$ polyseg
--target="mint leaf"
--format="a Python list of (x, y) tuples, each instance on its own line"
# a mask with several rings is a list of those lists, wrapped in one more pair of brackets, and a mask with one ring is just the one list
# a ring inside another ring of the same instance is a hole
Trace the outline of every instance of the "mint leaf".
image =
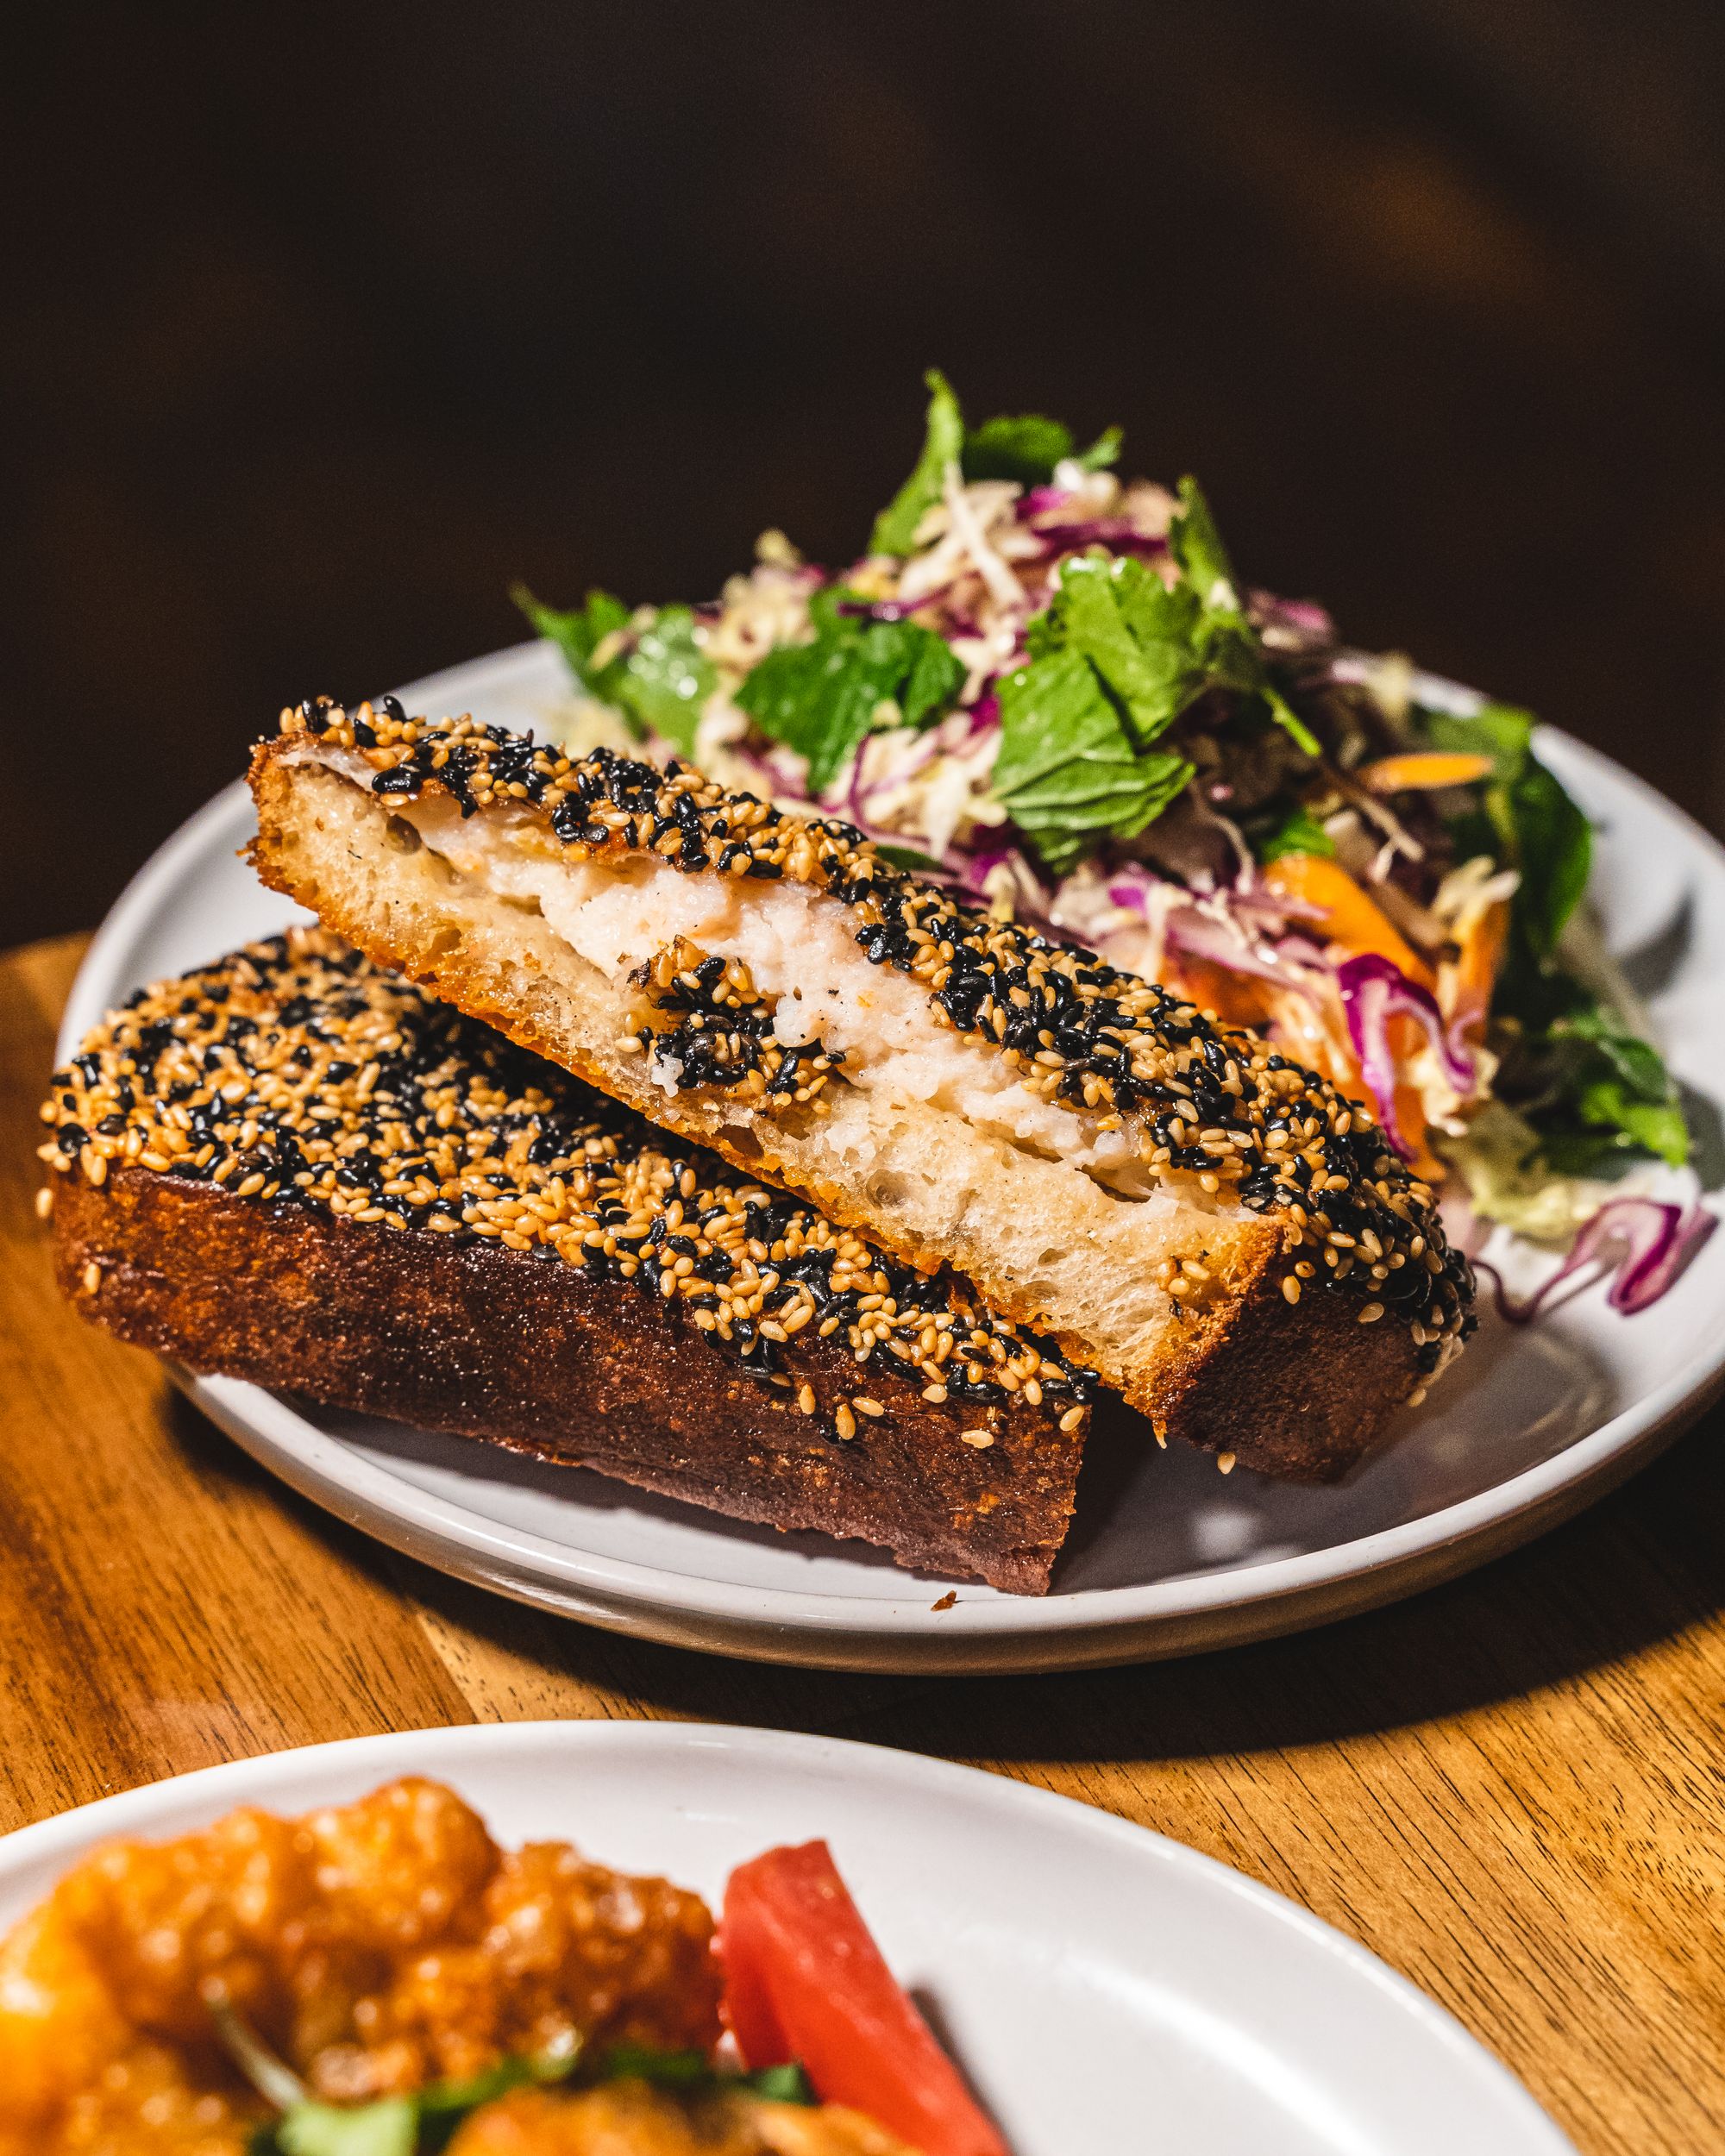
[(1070, 649), (1049, 654), (1001, 681), (999, 691), (1002, 740), (992, 775), (994, 792), (1052, 873), (1063, 874), (1098, 836), (1127, 840), (1145, 827), (1189, 781), (1194, 768), (1182, 757), (1164, 753), (1138, 754), (1095, 671), (1080, 652)]
[(601, 667), (593, 666), (594, 653), (605, 640), (629, 625), (632, 614), (618, 598), (599, 589), (589, 591), (584, 607), (561, 611), (542, 605), (523, 585), (511, 594), (538, 632), (558, 645), (576, 680), (588, 693), (619, 710), (637, 739), (654, 733), (668, 740), (685, 756), (692, 755), (700, 714), (717, 685), (717, 674), (694, 641), (693, 610), (684, 605), (663, 606)]
[(1680, 1167), (1688, 1156), (1690, 1140), (1677, 1089), (1656, 1050), (1629, 1030), (1619, 1017), (1570, 975), (1552, 968), (1539, 975), (1538, 987), (1547, 1014), (1532, 1023), (1523, 1019), (1505, 1030), (1497, 1090), (1538, 1133), (1540, 1156), (1556, 1172), (1583, 1175), (1607, 1173), (1627, 1159), (1647, 1153)]
[(573, 674), (582, 686), (588, 686), (588, 671), (593, 651), (605, 637), (624, 626), (630, 618), (629, 609), (612, 595), (597, 588), (590, 589), (582, 608), (565, 611), (554, 610), (540, 603), (523, 583), (513, 586), (511, 596), (540, 635), (559, 645)]
[(593, 694), (621, 709), (640, 730), (664, 737), (684, 756), (693, 756), (696, 732), (705, 705), (717, 686), (717, 673), (694, 640), (693, 610), (681, 605), (662, 607), (636, 636), (633, 642), (591, 678), (589, 685)]
[(1158, 576), (1135, 559), (1093, 551), (1063, 562), (1060, 586), (1038, 640), (1043, 649), (1070, 649), (1083, 654), (1122, 710), (1135, 747), (1146, 748), (1163, 732), (1204, 685), (1192, 641), (1198, 617), (1197, 602), (1186, 587), (1165, 588)]
[(848, 595), (833, 587), (817, 595), (809, 610), (815, 633), (810, 642), (778, 647), (756, 665), (736, 692), (735, 700), (766, 736), (791, 748), (807, 759), (809, 792), (817, 797), (825, 791), (875, 724), (881, 703), (894, 702), (906, 723), (923, 724), (949, 707), (963, 682), (963, 667), (942, 637), (910, 622), (880, 623), (837, 611)]
[(1015, 417), (998, 416), (964, 433), (961, 466), (966, 479), (1005, 479), (1032, 486), (1047, 484), (1057, 464), (1072, 454), (1075, 442), (1070, 429), (1062, 423), (1039, 415), (1027, 414)]
[[(1435, 749), (1490, 755), (1494, 768), (1486, 786), (1484, 808), (1495, 841), (1488, 850), (1518, 870), (1521, 881), (1513, 904), (1513, 924), (1523, 962), (1544, 963), (1554, 951), (1565, 925), (1584, 894), (1591, 872), (1592, 832), (1588, 819), (1553, 774), (1532, 754), (1533, 716), (1516, 707), (1490, 703), (1467, 718), (1435, 711), (1424, 714), (1426, 735)], [(1467, 839), (1477, 844), (1484, 834), (1469, 830)]]
[[(1207, 611), (1214, 608), (1237, 615), (1240, 609), (1232, 563), (1201, 490), (1194, 478), (1188, 474), (1178, 482), (1179, 508), (1170, 518), (1168, 533), (1169, 549), (1186, 580), (1192, 585)], [(1226, 592), (1218, 592), (1217, 586), (1226, 586)]]
[(870, 554), (903, 557), (913, 550), (917, 530), (925, 512), (942, 498), (946, 468), (962, 459), (964, 442), (963, 423), (958, 402), (943, 374), (932, 369), (924, 377), (931, 395), (923, 448), (914, 470), (875, 523), (869, 547)]
[(1123, 444), (1123, 430), (1117, 423), (1106, 429), (1088, 448), (1078, 454), (1076, 460), (1085, 470), (1093, 472), (1111, 467), (1118, 461)]
[(1264, 865), (1286, 856), (1306, 855), (1333, 859), (1336, 852), (1335, 843), (1323, 826), (1304, 805), (1295, 805), (1279, 824), (1251, 837), (1256, 858)]
[(1168, 537), (1169, 552), (1199, 602), (1201, 614), (1195, 636), (1198, 660), (1208, 682), (1263, 701), (1273, 719), (1307, 755), (1315, 759), (1322, 754), (1320, 743), (1273, 681), (1259, 637), (1243, 609), (1232, 563), (1202, 491), (1189, 474), (1179, 481), (1180, 508), (1170, 519)]

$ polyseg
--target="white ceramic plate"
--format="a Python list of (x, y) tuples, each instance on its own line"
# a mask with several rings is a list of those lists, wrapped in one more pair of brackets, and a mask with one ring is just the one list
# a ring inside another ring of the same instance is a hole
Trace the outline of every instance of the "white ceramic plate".
[(160, 1837), (194, 1829), (242, 1802), (289, 1813), (352, 1797), (409, 1771), (445, 1779), (482, 1813), (500, 1842), (566, 1838), (610, 1865), (668, 1876), (716, 1901), (730, 1868), (768, 1846), (824, 1836), (894, 1969), (924, 2004), (1019, 2156), (1141, 2156), (1149, 2149), (1237, 2156), (1574, 2156), (1571, 2146), (1516, 2083), (1449, 2015), (1360, 1947), (1283, 1898), (1178, 1844), (1063, 1798), (972, 1770), (850, 1742), (717, 1727), (551, 1722), (481, 1726), (361, 1739), (220, 1766), (104, 1800), (0, 1840), (0, 1926), (12, 1922), (83, 1851), (117, 1834)]
[[(743, 1526), (578, 1471), (522, 1461), (474, 1443), (336, 1414), (231, 1381), (182, 1379), (194, 1401), (250, 1452), (301, 1492), (403, 1551), (506, 1595), (621, 1631), (762, 1658), (853, 1669), (939, 1670), (1076, 1667), (1184, 1652), (1283, 1633), (1384, 1601), (1461, 1571), (1538, 1533), (1623, 1477), (1694, 1413), (1725, 1366), (1725, 1234), (1717, 1235), (1666, 1299), (1632, 1319), (1610, 1314), (1596, 1288), (1521, 1333), (1488, 1316), (1466, 1354), (1389, 1444), (1339, 1488), (1281, 1486), (1178, 1449), (1098, 1465), (1048, 1598), (1029, 1600), (963, 1586), (952, 1608), (934, 1609), (946, 1583), (909, 1575), (862, 1546)], [(1681, 813), (1608, 760), (1549, 731), (1539, 745), (1600, 825), (1596, 887), (1614, 948), (1628, 956), (1678, 1077), (1709, 1094), (1725, 1064), (1725, 855)], [(135, 878), (92, 944), (66, 1013), (62, 1050), (133, 989), (301, 918), (235, 857), (252, 829), (249, 799), (237, 784), (195, 816)], [(401, 692), (411, 709), (463, 710), (517, 726), (540, 725), (561, 687), (560, 660), (539, 643), (480, 660)]]

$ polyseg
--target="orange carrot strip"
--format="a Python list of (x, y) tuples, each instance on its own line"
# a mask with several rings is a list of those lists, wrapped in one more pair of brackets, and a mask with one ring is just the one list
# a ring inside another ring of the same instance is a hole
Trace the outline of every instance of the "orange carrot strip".
[(1478, 1026), (1485, 1018), (1502, 957), (1510, 914), (1509, 901), (1501, 899), (1478, 911), (1458, 939), (1458, 955), (1449, 972), (1452, 1008), (1445, 1014), (1465, 1031)]
[(1348, 955), (1373, 953), (1384, 956), (1420, 985), (1429, 989), (1433, 983), (1431, 971), (1362, 887), (1332, 859), (1316, 855), (1288, 853), (1266, 864), (1263, 873), (1265, 884), (1279, 895), (1306, 903), (1315, 910), (1331, 941), (1342, 946)]
[(1492, 770), (1492, 761), (1485, 755), (1460, 752), (1418, 752), (1391, 755), (1361, 768), (1354, 775), (1373, 793), (1388, 795), (1406, 791), (1433, 790), (1471, 784), (1488, 777)]

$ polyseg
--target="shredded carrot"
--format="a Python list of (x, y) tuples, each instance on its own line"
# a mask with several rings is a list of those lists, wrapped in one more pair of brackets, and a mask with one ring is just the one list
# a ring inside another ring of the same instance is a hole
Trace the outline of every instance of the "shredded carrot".
[(1280, 895), (1305, 903), (1316, 910), (1330, 939), (1348, 956), (1371, 953), (1384, 956), (1420, 985), (1429, 989), (1433, 983), (1431, 970), (1354, 878), (1328, 857), (1308, 854), (1287, 854), (1268, 863), (1263, 872), (1265, 883)]
[(1391, 755), (1361, 768), (1354, 775), (1372, 793), (1384, 796), (1402, 792), (1440, 789), (1475, 783), (1490, 775), (1493, 766), (1489, 756), (1460, 752), (1418, 752)]
[(1447, 1018), (1465, 1031), (1472, 1031), (1484, 1025), (1503, 953), (1510, 912), (1509, 902), (1500, 899), (1477, 911), (1459, 934), (1456, 959), (1442, 971), (1440, 1003)]
[(1159, 983), (1195, 1005), (1201, 1011), (1210, 1011), (1224, 1025), (1260, 1028), (1270, 1015), (1264, 990), (1270, 984), (1208, 961), (1183, 956), (1178, 960), (1166, 955), (1159, 971)]

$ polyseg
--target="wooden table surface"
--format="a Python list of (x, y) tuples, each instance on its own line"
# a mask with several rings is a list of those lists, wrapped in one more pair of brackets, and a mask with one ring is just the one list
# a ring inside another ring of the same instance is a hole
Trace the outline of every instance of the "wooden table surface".
[(694, 1718), (822, 1731), (962, 1758), (1076, 1797), (1176, 1836), (1286, 1893), (1367, 1946), (1446, 2005), (1527, 2083), (1587, 2153), (1697, 2151), (1725, 2145), (1725, 1426), (1717, 1412), (1628, 1487), (1535, 1546), (1401, 1607), (1289, 1640), (1170, 1664), (1049, 1678), (844, 1677), (749, 1665), (631, 1642), (529, 1611), (445, 1578), (356, 1535), (279, 1487), (178, 1398), (154, 1360), (86, 1328), (57, 1301), (34, 1211), (36, 1120), (54, 1025), (82, 946), (71, 938), (0, 957), (0, 1672), (8, 1706), (0, 1763), (0, 1829), (207, 1763), (339, 1737), (437, 1724), (558, 1716)]

